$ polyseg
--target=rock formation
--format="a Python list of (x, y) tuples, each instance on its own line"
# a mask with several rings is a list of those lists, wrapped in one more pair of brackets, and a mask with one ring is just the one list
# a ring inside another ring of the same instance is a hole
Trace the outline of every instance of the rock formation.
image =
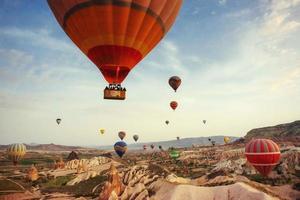
[(102, 191), (99, 196), (99, 200), (112, 200), (116, 199), (117, 200), (123, 189), (123, 185), (121, 181), (120, 177), (116, 168), (113, 163), (112, 163), (110, 167), (109, 178), (109, 179), (105, 184)]
[(34, 165), (32, 165), (28, 171), (27, 174), (27, 178), (26, 176), (27, 180), (31, 181), (35, 181), (39, 178), (38, 171)]
[(259, 128), (253, 129), (249, 131), (245, 137), (246, 139), (257, 138), (270, 138), (275, 141), (275, 142), (280, 141), (284, 138), (285, 141), (289, 140), (294, 141), (299, 143), (300, 141), (300, 120), (290, 123), (282, 124), (274, 126)]
[(73, 151), (68, 155), (67, 160), (69, 161), (77, 159), (78, 161), (79, 158), (76, 152), (74, 151)]

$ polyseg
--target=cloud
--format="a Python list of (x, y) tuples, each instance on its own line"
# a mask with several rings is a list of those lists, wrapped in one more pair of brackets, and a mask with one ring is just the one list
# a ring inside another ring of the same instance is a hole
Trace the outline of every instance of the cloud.
[(284, 90), (286, 93), (288, 89), (289, 90), (295, 91), (300, 84), (300, 66), (298, 66), (298, 67), (288, 71), (279, 78), (273, 81), (271, 89), (273, 91)]
[(1, 28), (0, 29), (0, 36), (4, 37), (13, 38), (20, 44), (24, 44), (28, 43), (37, 47), (46, 49), (51, 50), (67, 52), (65, 51), (71, 51), (75, 47), (69, 42), (65, 42), (69, 40), (64, 40), (58, 39), (52, 36), (52, 31), (48, 31), (52, 29), (44, 28), (30, 30), (28, 29), (21, 29), (17, 27), (3, 27)]
[(227, 1), (228, 0), (220, 0), (218, 1), (219, 5), (223, 5), (222, 6), (226, 5)]
[(14, 67), (23, 66), (27, 65), (33, 61), (33, 55), (30, 54), (26, 52), (15, 49), (0, 49), (0, 68), (3, 67), (5, 66), (3, 65), (7, 65), (10, 67)]

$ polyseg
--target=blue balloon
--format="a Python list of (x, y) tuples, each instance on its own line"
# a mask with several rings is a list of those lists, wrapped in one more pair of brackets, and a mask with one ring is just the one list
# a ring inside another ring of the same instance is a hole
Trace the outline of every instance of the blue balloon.
[(118, 155), (118, 156), (122, 158), (122, 157), (125, 153), (127, 150), (127, 144), (123, 141), (118, 141), (120, 142), (116, 142), (114, 146), (115, 151)]

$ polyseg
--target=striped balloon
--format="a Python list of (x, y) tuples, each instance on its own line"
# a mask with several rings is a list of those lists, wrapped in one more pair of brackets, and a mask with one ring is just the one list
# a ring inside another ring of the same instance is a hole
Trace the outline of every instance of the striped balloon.
[(174, 22), (182, 4), (183, 0), (48, 0), (49, 5), (58, 22), (65, 32), (70, 38), (80, 49), (99, 69), (109, 83), (121, 83), (132, 69), (154, 48), (170, 29)]
[(26, 146), (23, 144), (15, 143), (17, 144), (13, 144), (9, 146), (7, 150), (7, 154), (9, 159), (12, 160), (13, 164), (16, 166), (19, 160), (23, 158), (26, 153)]
[(247, 158), (247, 159), (262, 175), (266, 176), (271, 172), (273, 168), (278, 162), (280, 158), (280, 150), (277, 144), (271, 140), (269, 139), (254, 139), (249, 142), (248, 143), (245, 148), (245, 154)]

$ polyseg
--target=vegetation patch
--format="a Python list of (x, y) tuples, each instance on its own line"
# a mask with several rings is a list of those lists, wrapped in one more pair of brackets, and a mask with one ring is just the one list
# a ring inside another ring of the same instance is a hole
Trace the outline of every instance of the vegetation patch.
[[(76, 197), (87, 196), (91, 197), (95, 197), (99, 196), (101, 189), (104, 184), (108, 179), (107, 176), (97, 176), (81, 182), (72, 186), (69, 186), (65, 184), (72, 179), (73, 177), (58, 177), (56, 181), (53, 180), (43, 185), (42, 191), (48, 193), (57, 192), (68, 193), (73, 195)], [(93, 189), (98, 185), (99, 185), (94, 192)]]

